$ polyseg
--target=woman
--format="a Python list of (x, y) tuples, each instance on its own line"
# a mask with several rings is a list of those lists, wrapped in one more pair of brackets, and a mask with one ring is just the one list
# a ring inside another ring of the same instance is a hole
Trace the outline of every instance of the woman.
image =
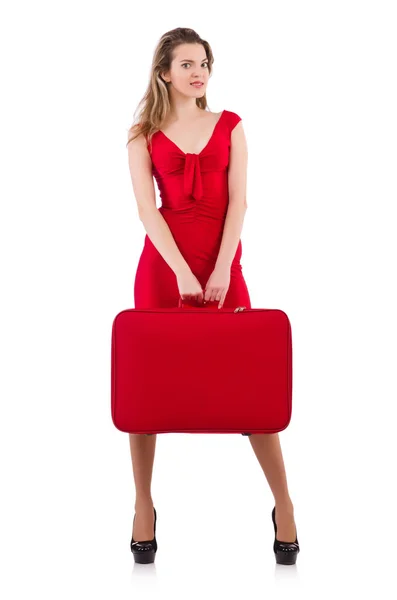
[[(132, 183), (140, 218), (146, 230), (145, 242), (136, 273), (134, 288), (135, 308), (177, 307), (180, 298), (200, 305), (224, 307), (252, 306), (240, 263), (242, 252), (240, 236), (246, 208), (247, 147), (241, 119), (235, 112), (225, 110), (217, 114), (207, 111), (206, 89), (214, 60), (210, 46), (191, 29), (177, 28), (162, 36), (155, 51), (149, 85), (143, 100), (139, 121), (130, 128), (127, 145)], [(294, 565), (299, 550), (292, 502), (289, 495), (278, 433), (251, 435), (250, 442), (271, 488), (275, 501), (272, 517), (275, 531), (274, 550), (277, 562)], [(153, 562), (157, 548), (155, 533), (156, 513), (151, 495), (151, 480), (157, 435), (130, 434), (130, 447), (136, 491), (135, 512), (131, 544), (134, 559), (139, 562)], [(156, 179), (162, 202), (160, 209), (156, 208), (153, 174)]]

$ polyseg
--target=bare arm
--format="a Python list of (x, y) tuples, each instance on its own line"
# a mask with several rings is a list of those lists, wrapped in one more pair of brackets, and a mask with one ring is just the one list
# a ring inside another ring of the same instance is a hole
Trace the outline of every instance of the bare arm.
[(139, 217), (143, 224), (148, 236), (155, 247), (176, 275), (191, 269), (179, 250), (170, 230), (168, 225), (156, 206), (154, 183), (153, 179), (151, 158), (146, 145), (146, 141), (143, 135), (140, 135), (128, 144), (128, 160), (134, 194), (137, 202)]
[(243, 225), (245, 214), (247, 208), (246, 193), (247, 166), (248, 156), (246, 140), (243, 127), (241, 120), (233, 129), (231, 135), (231, 142), (228, 175), (228, 181), (229, 201), (220, 248), (215, 266), (226, 266), (230, 268), (238, 246)]

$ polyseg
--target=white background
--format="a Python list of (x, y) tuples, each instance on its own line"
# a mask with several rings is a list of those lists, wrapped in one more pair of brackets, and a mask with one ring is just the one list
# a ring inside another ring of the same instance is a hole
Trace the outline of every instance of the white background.
[[(361, 593), (393, 596), (396, 531), (395, 457), (396, 353), (396, 91), (396, 3), (383, 1), (219, 2), (69, 2), (6, 2), (1, 10), (1, 283), (1, 423), (2, 491), (1, 496), (2, 596), (8, 600), (33, 594), (41, 598), (185, 598), (345, 598)], [(110, 338), (112, 322), (118, 311), (133, 307), (133, 282), (146, 231), (139, 219), (127, 164), (126, 135), (147, 85), (154, 48), (163, 33), (178, 26), (193, 28), (211, 44), (216, 61), (207, 94), (210, 111), (232, 110), (241, 116), (249, 147), (247, 210), (242, 235), (242, 265), (253, 307), (284, 309), (292, 321), (294, 372), (292, 421), (280, 435), (301, 550), (295, 567), (276, 566), (273, 553), (272, 494), (247, 438), (240, 435), (158, 435), (152, 489), (157, 514), (158, 551), (154, 565), (134, 565), (129, 546), (134, 510), (134, 490), (128, 435), (115, 429), (110, 414)]]

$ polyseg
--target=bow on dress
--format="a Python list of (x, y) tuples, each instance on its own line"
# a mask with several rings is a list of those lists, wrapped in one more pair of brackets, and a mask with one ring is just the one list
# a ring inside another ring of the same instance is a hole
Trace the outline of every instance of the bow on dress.
[(200, 158), (198, 154), (192, 153), (187, 153), (185, 156), (184, 179), (184, 193), (187, 195), (191, 195), (196, 200), (200, 200), (203, 194), (202, 181), (200, 165)]

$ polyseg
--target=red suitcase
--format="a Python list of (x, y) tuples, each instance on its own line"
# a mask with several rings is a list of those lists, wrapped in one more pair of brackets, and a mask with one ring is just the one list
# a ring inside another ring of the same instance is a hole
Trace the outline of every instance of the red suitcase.
[(288, 317), (283, 310), (239, 307), (217, 309), (217, 302), (193, 306), (181, 306), (175, 308), (133, 309), (122, 310), (113, 320), (111, 346), (111, 412), (114, 425), (120, 431), (139, 434), (168, 433), (273, 433), (283, 431), (290, 423), (292, 406), (292, 350), (291, 327)]

